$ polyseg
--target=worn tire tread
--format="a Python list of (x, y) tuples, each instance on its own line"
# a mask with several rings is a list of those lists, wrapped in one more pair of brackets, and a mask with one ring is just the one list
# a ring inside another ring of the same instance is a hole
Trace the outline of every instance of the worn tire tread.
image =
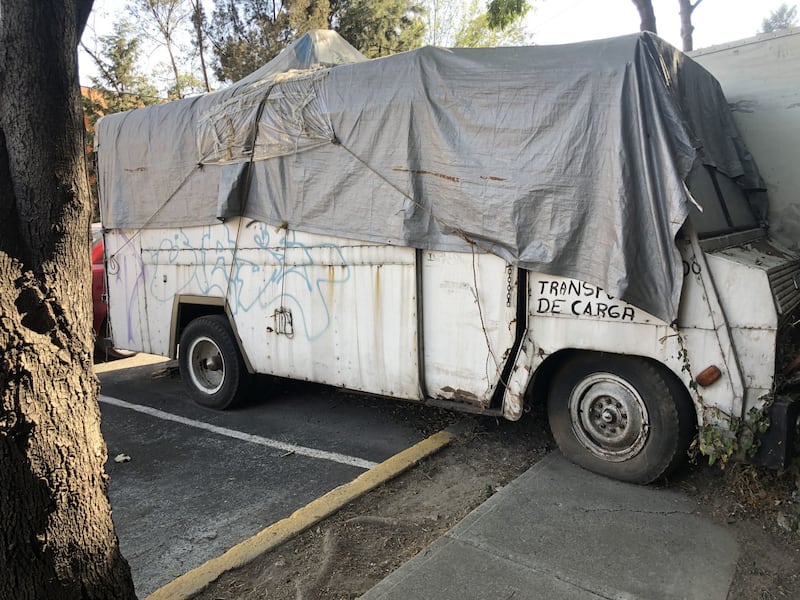
[(226, 364), (225, 381), (222, 389), (213, 395), (209, 395), (199, 390), (192, 384), (189, 372), (188, 356), (183, 352), (179, 350), (179, 368), (183, 382), (193, 400), (198, 404), (205, 407), (220, 410), (234, 408), (245, 395), (249, 387), (251, 377), (246, 368), (228, 320), (225, 315), (211, 315), (196, 318), (187, 325), (181, 335), (180, 342), (180, 348), (188, 347), (194, 337), (206, 336), (214, 340), (222, 353)]
[[(687, 450), (695, 431), (695, 419), (691, 400), (681, 384), (660, 366), (645, 358), (607, 353), (586, 353), (574, 354), (563, 362), (555, 372), (548, 396), (548, 416), (553, 434), (563, 454), (578, 465), (603, 475), (633, 483), (648, 484), (665, 477), (685, 460)], [(644, 448), (635, 456), (623, 462), (604, 461), (587, 450), (574, 435), (567, 406), (568, 395), (580, 379), (592, 373), (601, 371), (612, 373), (624, 378), (639, 391), (650, 416), (650, 433)]]

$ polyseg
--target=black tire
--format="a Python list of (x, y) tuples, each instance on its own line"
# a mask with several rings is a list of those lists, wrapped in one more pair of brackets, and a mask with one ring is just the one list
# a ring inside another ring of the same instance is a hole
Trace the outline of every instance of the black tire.
[(181, 335), (179, 350), (179, 368), (182, 379), (192, 399), (201, 406), (221, 410), (233, 407), (242, 396), (249, 383), (250, 376), (244, 364), (227, 318), (222, 315), (198, 317), (188, 324)]
[(603, 353), (581, 353), (566, 360), (554, 374), (548, 397), (548, 417), (552, 433), (562, 453), (573, 462), (589, 470), (619, 480), (641, 484), (651, 483), (663, 477), (684, 461), (696, 428), (694, 409), (686, 390), (658, 365), (643, 358)]

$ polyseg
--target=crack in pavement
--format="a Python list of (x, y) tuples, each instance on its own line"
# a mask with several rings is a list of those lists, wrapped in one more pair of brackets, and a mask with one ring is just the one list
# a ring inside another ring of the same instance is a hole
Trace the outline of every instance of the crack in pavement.
[(698, 512), (693, 510), (647, 510), (623, 508), (592, 508), (574, 507), (579, 511), (587, 513), (599, 513), (603, 512), (608, 513), (622, 513), (620, 512), (636, 514), (659, 515), (667, 516), (674, 515), (685, 515), (690, 516), (699, 514)]
[(461, 543), (492, 555), (499, 559), (507, 561), (550, 577), (568, 586), (575, 588), (592, 595), (602, 600), (621, 600), (632, 599), (636, 597), (625, 593), (619, 590), (599, 590), (587, 587), (583, 582), (574, 580), (560, 573), (543, 566), (539, 564), (531, 565), (530, 561), (523, 560), (520, 556), (515, 554), (498, 552), (494, 546), (474, 540), (458, 538), (450, 535), (450, 531), (443, 536), (449, 538), (451, 543), (454, 541)]

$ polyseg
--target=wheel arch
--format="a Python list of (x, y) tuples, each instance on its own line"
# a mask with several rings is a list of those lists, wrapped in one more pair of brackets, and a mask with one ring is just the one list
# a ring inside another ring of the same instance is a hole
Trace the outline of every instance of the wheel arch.
[(224, 298), (218, 297), (187, 295), (175, 295), (171, 324), (169, 348), (170, 358), (177, 359), (179, 341), (184, 330), (189, 323), (200, 317), (218, 315), (222, 315), (226, 317), (233, 333), (235, 341), (248, 373), (254, 373), (253, 368), (244, 349), (233, 318), (229, 311)]
[(628, 357), (641, 359), (651, 364), (663, 374), (674, 393), (690, 410), (695, 426), (697, 426), (697, 412), (690, 392), (685, 383), (668, 365), (649, 356), (617, 353), (607, 351), (589, 350), (574, 348), (566, 348), (549, 355), (538, 367), (526, 391), (526, 402), (528, 406), (539, 405), (546, 406), (548, 393), (553, 382), (553, 377), (562, 364), (579, 355), (593, 355), (598, 356), (605, 355), (617, 357)]

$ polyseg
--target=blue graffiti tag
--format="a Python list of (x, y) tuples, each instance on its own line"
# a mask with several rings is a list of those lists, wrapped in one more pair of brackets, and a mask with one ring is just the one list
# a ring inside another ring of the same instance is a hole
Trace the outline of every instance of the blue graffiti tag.
[[(252, 221), (247, 227), (247, 247), (240, 242), (236, 253), (236, 229), (227, 224), (202, 227), (199, 246), (193, 243), (188, 233), (182, 229), (162, 239), (155, 250), (150, 251), (152, 270), (149, 287), (153, 299), (163, 302), (172, 302), (174, 295), (185, 293), (226, 298), (231, 311), (235, 315), (253, 310), (286, 307), (296, 312), (295, 320), (308, 340), (317, 339), (330, 328), (331, 312), (325, 292), (326, 287), (344, 283), (350, 279), (350, 269), (339, 246), (332, 243), (308, 245), (298, 241), (295, 231), (280, 230), (275, 242), (267, 224)], [(313, 258), (321, 250), (333, 251), (334, 259), (321, 262)], [(300, 249), (300, 258), (287, 263), (287, 252)], [(328, 268), (325, 277), (315, 276), (320, 267), (335, 266), (340, 266), (336, 270)], [(175, 276), (176, 268), (178, 280), (167, 287), (166, 280)]]

